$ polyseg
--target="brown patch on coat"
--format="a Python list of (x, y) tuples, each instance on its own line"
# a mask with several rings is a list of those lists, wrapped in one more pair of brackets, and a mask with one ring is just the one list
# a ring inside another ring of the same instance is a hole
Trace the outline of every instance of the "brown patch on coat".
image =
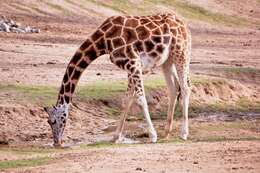
[(143, 26), (140, 26), (136, 28), (137, 34), (139, 39), (142, 40), (143, 40), (149, 37), (150, 35), (150, 33), (148, 29)]

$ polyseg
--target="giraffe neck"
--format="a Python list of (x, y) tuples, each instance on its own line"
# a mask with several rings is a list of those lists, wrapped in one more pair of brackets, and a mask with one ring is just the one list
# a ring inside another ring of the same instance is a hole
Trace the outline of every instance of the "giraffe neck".
[(70, 61), (65, 72), (61, 86), (59, 91), (58, 98), (56, 105), (59, 105), (70, 104), (74, 92), (80, 77), (83, 72), (88, 66), (88, 65), (98, 57), (106, 53), (106, 48), (104, 38), (99, 33), (99, 38), (97, 38), (97, 30), (91, 37), (84, 42), (76, 52)]

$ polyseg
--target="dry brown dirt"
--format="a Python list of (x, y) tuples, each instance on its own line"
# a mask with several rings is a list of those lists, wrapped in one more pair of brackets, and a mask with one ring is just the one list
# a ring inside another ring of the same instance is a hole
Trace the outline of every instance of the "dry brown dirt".
[[(242, 172), (250, 172), (255, 173), (260, 172), (259, 113), (252, 112), (245, 115), (238, 112), (230, 115), (207, 112), (198, 117), (191, 119), (191, 141), (178, 143), (174, 142), (158, 144), (149, 144), (94, 148), (88, 148), (65, 151), (64, 153), (54, 152), (50, 155), (54, 160), (45, 165), (36, 167), (4, 170), (1, 172), (159, 172), (163, 173), (174, 172)], [(86, 7), (96, 12), (89, 14), (84, 9), (84, 15), (72, 15), (64, 17), (59, 10), (46, 7), (47, 11), (37, 11), (25, 6), (24, 4), (35, 4), (34, 1), (28, 0), (24, 1), (0, 1), (0, 11), (8, 17), (25, 24), (35, 26), (41, 29), (41, 34), (20, 34), (0, 32), (0, 84), (39, 86), (44, 85), (59, 87), (64, 72), (67, 64), (77, 48), (98, 25), (109, 15), (119, 13), (110, 9), (96, 7), (93, 3)], [(226, 100), (245, 95), (259, 101), (260, 87), (259, 89), (260, 79), (259, 73), (241, 74), (228, 73), (222, 68), (239, 67), (260, 68), (260, 29), (255, 27), (232, 28), (200, 23), (198, 27), (194, 20), (191, 25), (193, 44), (191, 67), (191, 74), (196, 75), (223, 78), (230, 81), (232, 88), (228, 85), (223, 88), (228, 87), (228, 92), (224, 93), (215, 85), (207, 86), (207, 92), (203, 86), (196, 88), (193, 92), (197, 97), (198, 101), (206, 102), (216, 96), (220, 98), (224, 95)], [(19, 149), (30, 146), (36, 147), (49, 146), (52, 142), (50, 129), (46, 122), (46, 115), (42, 108), (42, 104), (21, 102), (15, 92), (4, 91), (0, 89), (0, 142)], [(108, 115), (104, 108), (109, 104), (119, 104), (118, 102), (110, 103), (99, 101), (82, 102), (75, 97), (76, 108), (74, 105), (66, 130), (65, 143), (76, 145), (108, 140), (115, 128), (117, 119)], [(111, 81), (125, 80), (127, 76), (112, 64), (106, 55), (91, 64), (82, 77), (79, 86), (104, 80)], [(232, 1), (228, 3), (213, 0), (204, 6), (208, 9), (217, 4), (217, 11), (226, 10), (225, 13), (246, 16), (250, 19), (256, 17), (258, 9), (254, 7), (252, 13), (250, 4), (246, 2), (244, 6), (237, 4)], [(146, 123), (137, 116), (131, 116), (127, 122), (126, 131), (126, 136), (142, 142), (147, 142)], [(166, 117), (154, 118), (155, 125), (158, 130), (160, 141), (163, 137), (163, 131)], [(17, 157), (12, 154), (5, 154), (6, 145), (4, 149), (0, 147), (0, 161), (7, 160), (21, 159), (21, 156)], [(173, 140), (178, 139), (180, 120), (174, 124)], [(75, 13), (80, 9), (62, 1), (64, 6)], [(161, 75), (158, 68), (155, 73), (146, 78), (156, 77)], [(158, 95), (166, 99), (165, 89)], [(235, 5), (244, 7), (237, 11)], [(203, 5), (205, 0), (200, 0), (198, 4)]]

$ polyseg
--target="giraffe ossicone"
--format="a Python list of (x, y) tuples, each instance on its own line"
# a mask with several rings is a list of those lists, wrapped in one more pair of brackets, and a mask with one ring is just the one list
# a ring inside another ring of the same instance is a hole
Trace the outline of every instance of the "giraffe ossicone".
[(48, 121), (51, 126), (54, 140), (54, 145), (61, 146), (63, 133), (69, 113), (69, 107), (71, 100), (79, 79), (84, 70), (97, 58), (104, 54), (108, 54), (112, 63), (128, 73), (128, 79), (127, 100), (114, 137), (115, 141), (121, 137), (128, 111), (133, 101), (136, 100), (143, 110), (145, 119), (147, 123), (151, 142), (157, 142), (157, 135), (149, 114), (148, 105), (145, 97), (143, 81), (143, 75), (156, 67), (160, 66), (164, 75), (168, 89), (169, 99), (169, 105), (167, 114), (166, 137), (169, 137), (173, 123), (173, 117), (176, 101), (179, 95), (182, 95), (183, 119), (182, 127), (183, 127), (181, 137), (187, 140), (188, 132), (188, 110), (190, 90), (189, 77), (189, 67), (191, 52), (191, 35), (189, 30), (185, 24), (173, 13), (160, 14), (149, 16), (114, 16), (109, 18), (102, 24), (98, 28), (80, 47), (74, 55), (67, 66), (59, 92), (57, 103), (54, 107), (45, 109), (49, 115)]

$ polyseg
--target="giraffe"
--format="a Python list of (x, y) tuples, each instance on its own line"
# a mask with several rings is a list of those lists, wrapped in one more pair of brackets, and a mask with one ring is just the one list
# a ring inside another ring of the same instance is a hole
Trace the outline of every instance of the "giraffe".
[(174, 13), (161, 14), (146, 16), (116, 16), (110, 17), (101, 24), (98, 28), (78, 49), (67, 66), (59, 92), (56, 105), (50, 108), (44, 108), (49, 115), (48, 122), (51, 127), (54, 140), (54, 146), (62, 146), (62, 138), (68, 116), (73, 94), (80, 77), (84, 70), (96, 59), (102, 55), (108, 54), (112, 63), (128, 73), (128, 85), (126, 93), (126, 103), (114, 136), (114, 141), (120, 141), (122, 138), (122, 133), (127, 115), (130, 107), (134, 100), (141, 106), (148, 126), (150, 141), (154, 143), (157, 141), (157, 134), (150, 117), (147, 102), (145, 96), (143, 80), (143, 75), (147, 73), (156, 67), (161, 67), (167, 85), (169, 97), (169, 104), (167, 114), (167, 120), (165, 128), (165, 137), (169, 138), (173, 123), (173, 118), (177, 97), (181, 95), (182, 99), (182, 108), (183, 118), (181, 134), (181, 138), (186, 140), (189, 134), (188, 125), (188, 110), (190, 90), (189, 77), (189, 67), (191, 52), (191, 35), (189, 30), (182, 20)]

